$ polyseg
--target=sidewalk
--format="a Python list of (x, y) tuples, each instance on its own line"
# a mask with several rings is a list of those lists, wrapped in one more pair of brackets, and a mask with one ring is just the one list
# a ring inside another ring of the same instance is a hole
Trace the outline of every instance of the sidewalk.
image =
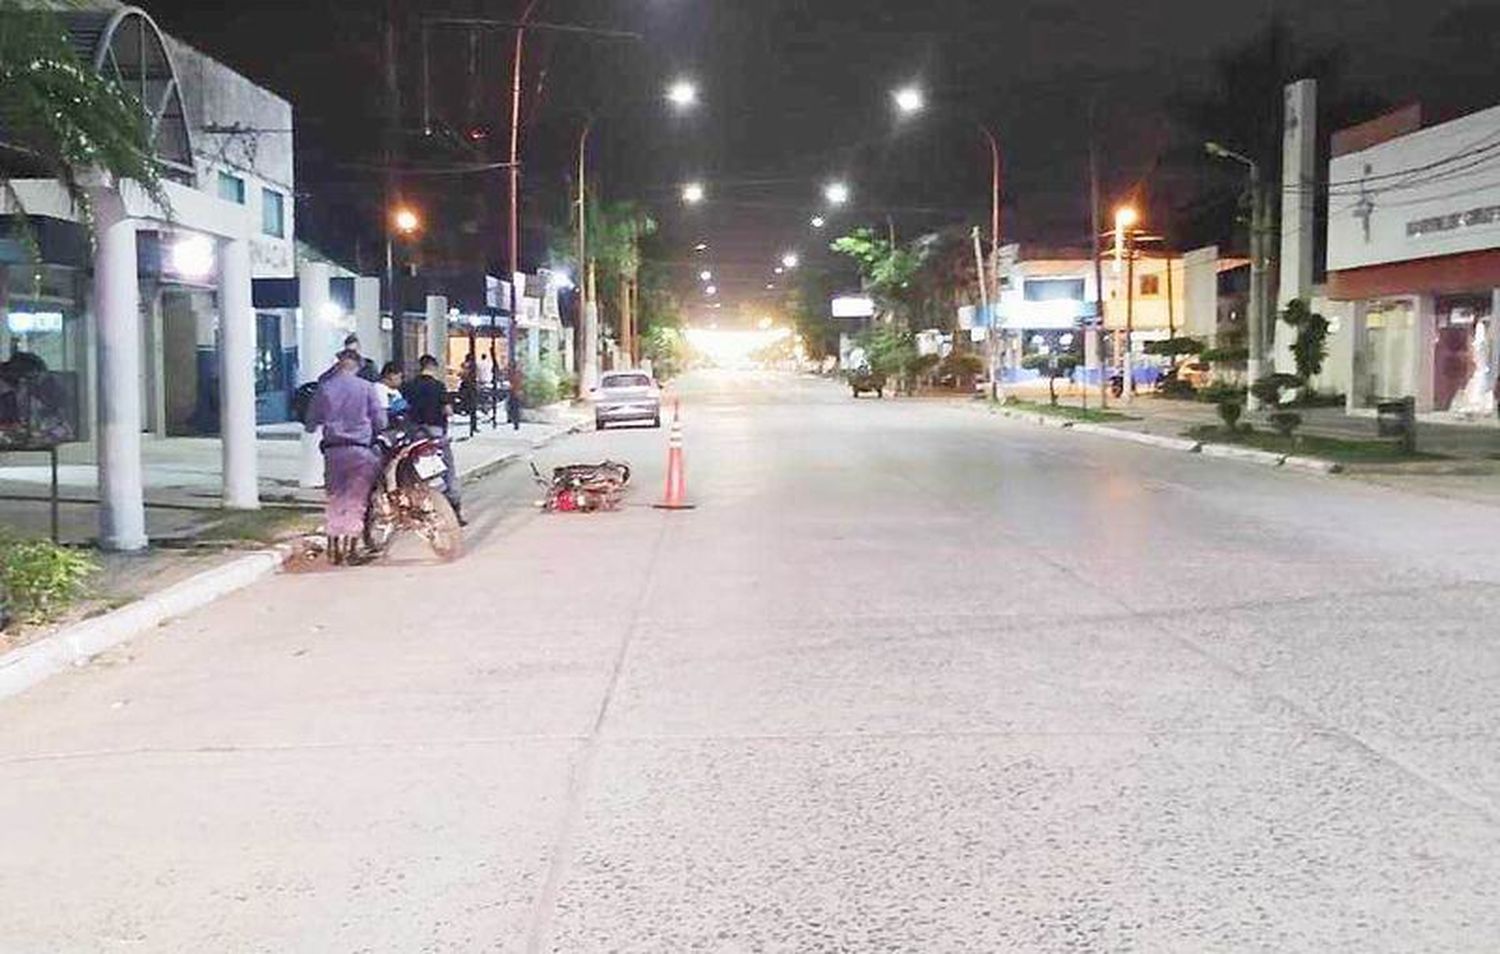
[[(222, 478), (220, 441), (215, 438), (148, 438), (143, 439), (147, 528), (154, 543), (191, 540), (226, 517), (219, 504)], [(470, 439), (466, 421), (455, 427), (455, 460), (460, 473), (471, 480), (573, 430), (587, 419), (584, 413), (572, 409), (556, 424), (523, 424), (519, 430), (482, 428)], [(50, 469), (44, 454), (0, 454), (0, 524), (34, 536), (47, 534)], [(265, 504), (308, 509), (322, 505), (323, 491), (299, 488), (300, 427), (295, 424), (261, 427), (258, 454), (261, 499)], [(97, 517), (97, 465), (91, 445), (68, 445), (60, 453), (61, 538), (66, 542), (83, 543), (94, 537)]]
[[(1445, 420), (1436, 415), (1420, 416), (1417, 425), (1417, 445), (1419, 450), (1461, 461), (1490, 461), (1500, 459), (1500, 419), (1460, 420), (1456, 418)], [(1111, 396), (1108, 409), (1139, 420), (1110, 422), (1110, 426), (1160, 435), (1177, 436), (1193, 427), (1220, 424), (1216, 408), (1207, 402), (1164, 399), (1153, 395), (1138, 394), (1131, 403)], [(1370, 440), (1378, 437), (1373, 412), (1350, 415), (1341, 407), (1297, 408), (1304, 422), (1298, 431), (1309, 435), (1350, 440)], [(1082, 400), (1076, 391), (1059, 391), (1059, 403), (1077, 407)], [(1247, 411), (1244, 420), (1259, 427), (1265, 426), (1260, 415)], [(1044, 388), (1040, 396), (1029, 392), (1019, 395), (1028, 400), (1047, 401)], [(1088, 394), (1088, 407), (1100, 408), (1096, 389)]]

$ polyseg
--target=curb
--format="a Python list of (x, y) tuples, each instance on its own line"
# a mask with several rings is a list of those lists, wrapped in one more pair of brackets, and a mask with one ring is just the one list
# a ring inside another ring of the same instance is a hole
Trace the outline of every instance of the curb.
[(1203, 446), (1198, 442), (1188, 439), (1126, 430), (1095, 424), (1075, 424), (1074, 431), (1176, 451), (1190, 453), (1198, 452)]
[(1204, 456), (1254, 463), (1269, 467), (1281, 467), (1286, 459), (1285, 455), (1232, 445), (1210, 443), (1202, 445), (1201, 452)]
[(1188, 439), (1128, 430), (1090, 422), (1078, 422), (1041, 415), (996, 409), (991, 412), (1008, 419), (1057, 428), (1181, 452), (1200, 453), (1204, 456), (1295, 470), (1322, 475), (1338, 475), (1346, 472), (1345, 466), (1335, 461), (1296, 455), (1284, 455), (1236, 445), (1205, 443)]
[(174, 618), (190, 613), (276, 573), (295, 552), (289, 545), (250, 554), (187, 579), (112, 612), (74, 624), (46, 638), (0, 656), (0, 699), (14, 696), (69, 668), (84, 665), (96, 656)]

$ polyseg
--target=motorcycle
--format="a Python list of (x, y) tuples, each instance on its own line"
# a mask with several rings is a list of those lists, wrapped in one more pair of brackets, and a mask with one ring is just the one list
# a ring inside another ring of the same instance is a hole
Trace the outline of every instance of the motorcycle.
[(592, 512), (617, 509), (631, 477), (631, 470), (627, 464), (607, 460), (598, 464), (573, 464), (555, 468), (550, 479), (543, 476), (533, 462), (531, 466), (536, 482), (545, 490), (545, 496), (540, 505), (545, 512)]
[(384, 463), (374, 488), (366, 515), (364, 543), (372, 555), (383, 553), (397, 532), (407, 530), (417, 532), (441, 560), (450, 561), (461, 555), (463, 539), (458, 516), (444, 494), (449, 477), (444, 459), (442, 440), (431, 436), (419, 428), (400, 428), (387, 431), (377, 438), (375, 445), (382, 455)]

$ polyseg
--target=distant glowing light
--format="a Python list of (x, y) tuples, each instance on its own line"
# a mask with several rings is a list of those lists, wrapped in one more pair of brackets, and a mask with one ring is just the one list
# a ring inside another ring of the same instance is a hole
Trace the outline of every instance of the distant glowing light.
[(691, 205), (695, 205), (704, 201), (706, 197), (706, 188), (700, 183), (695, 182), (685, 185), (682, 191), (682, 198), (684, 202)]
[(894, 91), (892, 95), (894, 103), (900, 112), (908, 115), (920, 112), (926, 105), (925, 96), (921, 88), (914, 86), (907, 86)]
[(786, 252), (781, 259), (781, 264), (784, 269), (796, 269), (800, 264), (800, 256), (794, 252)]
[(392, 221), (397, 231), (403, 234), (409, 235), (420, 229), (421, 221), (417, 214), (410, 208), (401, 207), (393, 213)]
[(851, 194), (848, 185), (842, 182), (828, 183), (824, 190), (825, 199), (832, 205), (839, 206), (848, 202)]
[(690, 80), (681, 79), (672, 83), (667, 90), (667, 99), (673, 106), (679, 109), (687, 109), (697, 105), (699, 98), (698, 86)]
[(203, 235), (190, 235), (178, 239), (171, 247), (169, 254), (170, 271), (183, 278), (201, 280), (212, 274), (215, 266), (215, 252), (213, 240)]
[(713, 279), (713, 275), (712, 271), (705, 269), (699, 273), (700, 280), (707, 283)]
[(826, 225), (826, 218), (820, 215), (811, 217), (810, 223), (813, 228), (818, 229), (824, 228)]
[(705, 294), (710, 297), (717, 295), (718, 289), (716, 285), (711, 284), (706, 286), (704, 290)]

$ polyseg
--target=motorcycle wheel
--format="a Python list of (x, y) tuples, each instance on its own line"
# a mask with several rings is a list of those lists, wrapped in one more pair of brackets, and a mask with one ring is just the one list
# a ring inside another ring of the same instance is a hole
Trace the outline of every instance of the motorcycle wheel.
[(457, 559), (463, 553), (463, 534), (457, 516), (448, 500), (442, 494), (430, 487), (420, 487), (410, 491), (416, 531), (426, 540), (440, 560), (447, 562)]
[(383, 505), (381, 501), (373, 499), (366, 511), (363, 538), (367, 550), (372, 554), (379, 554), (384, 552), (397, 529), (395, 515), (386, 511), (389, 509)]

